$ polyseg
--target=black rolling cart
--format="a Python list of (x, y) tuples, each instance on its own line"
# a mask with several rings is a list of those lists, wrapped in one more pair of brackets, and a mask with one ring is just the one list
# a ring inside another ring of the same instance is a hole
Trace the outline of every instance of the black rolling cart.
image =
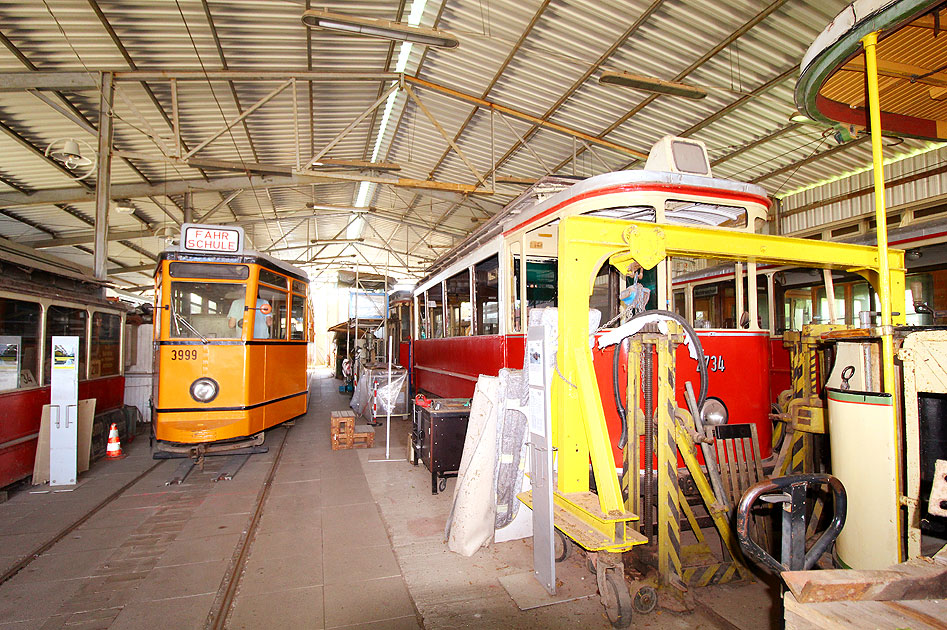
[(461, 462), (470, 410), (470, 398), (444, 398), (442, 399), (430, 399), (430, 406), (415, 404), (414, 413), (412, 439), (414, 454), (413, 463), (417, 464), (420, 459), (431, 472), (432, 494), (436, 494), (446, 488), (446, 478), (457, 476)]

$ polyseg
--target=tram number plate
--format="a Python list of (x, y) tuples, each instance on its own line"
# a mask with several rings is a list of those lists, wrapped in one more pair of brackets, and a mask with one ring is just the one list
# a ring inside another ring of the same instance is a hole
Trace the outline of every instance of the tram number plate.
[(171, 360), (196, 360), (198, 357), (198, 353), (196, 349), (171, 349)]
[(725, 369), (724, 357), (721, 355), (707, 355), (705, 358), (709, 369), (713, 372), (723, 372)]

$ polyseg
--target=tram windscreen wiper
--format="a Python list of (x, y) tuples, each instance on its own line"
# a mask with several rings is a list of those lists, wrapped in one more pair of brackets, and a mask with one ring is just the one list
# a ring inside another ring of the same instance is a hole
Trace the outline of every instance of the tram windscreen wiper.
[[(186, 318), (175, 311), (172, 304), (168, 306), (175, 322), (178, 326), (182, 325), (202, 340), (205, 345), (208, 341)], [(178, 332), (180, 333), (180, 328), (178, 328)]]

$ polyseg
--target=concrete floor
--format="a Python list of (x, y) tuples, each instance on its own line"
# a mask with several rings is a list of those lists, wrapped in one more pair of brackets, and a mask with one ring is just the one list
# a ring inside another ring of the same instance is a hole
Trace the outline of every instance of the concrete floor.
[[(520, 611), (497, 578), (531, 571), (532, 553), (529, 540), (494, 544), (467, 558), (448, 551), (443, 539), (444, 524), (452, 503), (453, 479), (445, 492), (431, 496), (428, 470), (405, 463), (405, 439), (411, 422), (393, 420), (390, 462), (385, 460), (384, 426), (379, 429), (373, 449), (332, 451), (329, 444), (329, 411), (348, 408), (348, 397), (338, 394), (338, 382), (321, 373), (314, 381), (309, 414), (290, 428), (276, 428), (266, 435), (270, 453), (253, 456), (233, 480), (211, 483), (216, 457), (203, 473), (196, 471), (180, 486), (164, 486), (178, 463), (163, 461), (114, 501), (0, 587), (0, 630), (190, 628), (204, 627), (279, 446), (285, 440), (284, 452), (254, 538), (227, 628), (524, 628), (610, 628), (582, 554), (576, 554), (556, 567), (562, 590), (584, 596), (569, 602)], [(146, 438), (125, 446), (127, 459), (97, 462), (72, 492), (15, 492), (0, 508), (0, 572), (4, 570), (153, 465)], [(660, 611), (634, 619), (634, 628), (705, 630), (717, 629), (769, 630), (780, 615), (767, 588), (759, 583), (702, 589), (696, 613)]]

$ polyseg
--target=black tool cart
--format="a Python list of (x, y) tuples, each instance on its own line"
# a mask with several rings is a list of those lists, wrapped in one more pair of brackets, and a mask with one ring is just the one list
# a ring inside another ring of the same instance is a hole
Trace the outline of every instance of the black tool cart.
[(457, 476), (461, 462), (470, 410), (470, 398), (443, 398), (426, 401), (427, 407), (420, 403), (415, 404), (412, 439), (414, 451), (414, 464), (421, 460), (432, 473), (432, 494), (436, 494), (446, 488), (446, 478)]

